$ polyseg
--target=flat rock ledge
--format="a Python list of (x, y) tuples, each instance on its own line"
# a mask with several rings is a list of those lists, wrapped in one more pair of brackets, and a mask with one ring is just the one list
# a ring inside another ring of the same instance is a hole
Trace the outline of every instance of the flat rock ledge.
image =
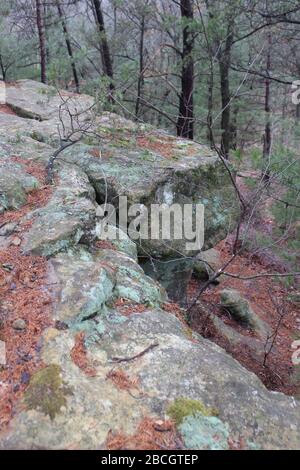
[[(103, 449), (109, 431), (121, 431), (129, 435), (134, 433), (140, 421), (146, 416), (162, 419), (166, 417), (170, 406), (178, 398), (197, 400), (201, 406), (212, 407), (218, 413), (217, 423), (215, 417), (202, 419), (198, 414), (186, 419), (180, 426), (186, 448), (218, 448), (218, 444), (212, 436), (209, 441), (210, 429), (217, 424), (223, 429), (226, 439), (222, 444), (222, 448), (229, 448), (229, 440), (238, 442), (242, 439), (248, 449), (298, 449), (300, 444), (300, 404), (291, 397), (267, 391), (258, 378), (246, 370), (235, 360), (214, 344), (200, 337), (192, 342), (187, 336), (185, 328), (174, 316), (159, 309), (151, 309), (140, 314), (133, 314), (128, 318), (120, 317), (117, 311), (112, 311), (98, 318), (102, 328), (91, 319), (81, 324), (81, 328), (98, 334), (87, 342), (88, 359), (95, 373), (91, 378), (72, 362), (71, 353), (74, 343), (74, 335), (80, 326), (66, 330), (48, 329), (44, 335), (41, 355), (45, 364), (44, 373), (32, 379), (20, 410), (10, 424), (10, 429), (1, 435), (0, 449)], [(117, 389), (111, 380), (107, 380), (107, 374), (116, 366), (112, 359), (116, 357), (131, 357), (147, 349), (153, 344), (157, 345), (135, 360), (122, 363), (121, 367), (127, 375), (138, 380), (138, 398), (127, 391)], [(46, 399), (42, 394), (47, 391)]]

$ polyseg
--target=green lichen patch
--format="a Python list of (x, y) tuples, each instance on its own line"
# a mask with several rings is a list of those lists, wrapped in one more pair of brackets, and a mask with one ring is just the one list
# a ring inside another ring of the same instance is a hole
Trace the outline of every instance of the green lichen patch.
[(49, 416), (53, 420), (60, 411), (62, 407), (67, 405), (67, 396), (72, 394), (72, 390), (66, 386), (62, 379), (60, 366), (56, 364), (52, 364), (35, 373), (32, 377), (29, 385), (25, 393), (24, 400), (28, 409), (35, 409), (40, 411)]
[(181, 425), (185, 417), (189, 416), (193, 416), (197, 414), (200, 414), (204, 416), (218, 416), (218, 410), (211, 408), (207, 407), (200, 401), (182, 397), (176, 398), (172, 404), (170, 404), (167, 410), (167, 414), (174, 420), (177, 426)]
[(205, 416), (201, 413), (197, 412), (194, 416), (186, 416), (183, 420), (182, 424), (179, 426), (179, 430), (183, 439), (186, 448), (197, 450), (225, 450), (229, 449), (229, 445), (228, 441), (229, 437), (229, 428), (227, 423), (223, 423), (220, 419), (214, 416)]

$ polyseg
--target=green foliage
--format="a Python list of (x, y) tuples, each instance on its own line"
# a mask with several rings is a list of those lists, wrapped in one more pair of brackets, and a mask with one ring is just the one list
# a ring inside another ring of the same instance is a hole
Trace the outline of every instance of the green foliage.
[(258, 148), (254, 148), (252, 149), (251, 150), (250, 157), (252, 165), (251, 164), (252, 168), (257, 169), (261, 169), (262, 161), (262, 150)]
[(235, 149), (237, 150), (232, 150), (232, 155), (235, 160), (237, 160), (238, 163), (242, 163), (241, 162), (243, 158), (243, 153), (242, 149)]

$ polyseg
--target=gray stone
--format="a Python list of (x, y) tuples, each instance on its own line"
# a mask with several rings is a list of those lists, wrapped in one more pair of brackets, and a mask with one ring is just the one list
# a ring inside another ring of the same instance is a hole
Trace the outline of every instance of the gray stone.
[(79, 169), (70, 165), (66, 165), (59, 170), (58, 177), (59, 181), (54, 193), (46, 206), (36, 210), (29, 214), (26, 218), (33, 218), (33, 223), (31, 227), (24, 237), (23, 249), (25, 253), (29, 252), (39, 255), (50, 256), (67, 249), (77, 244), (84, 238), (90, 241), (94, 236), (93, 234), (95, 226), (96, 211), (95, 194), (93, 189), (86, 175)]
[[(72, 329), (61, 331), (50, 329), (45, 332), (42, 358), (46, 366), (52, 365), (52, 370), (60, 371), (61, 391), (48, 391), (48, 401), (42, 409), (40, 400), (33, 393), (33, 380), (23, 406), (13, 418), (8, 429), (1, 434), (0, 447), (6, 449), (96, 449), (103, 448), (109, 431), (134, 434), (140, 421), (147, 415), (161, 420), (166, 416), (168, 407), (176, 398), (183, 397), (197, 400), (207, 407), (213, 407), (219, 415), (216, 419), (208, 419), (200, 415), (187, 416), (180, 428), (186, 447), (203, 449), (210, 448), (228, 448), (229, 441), (244, 442), (246, 448), (277, 449), (300, 449), (300, 404), (292, 397), (268, 391), (254, 374), (248, 371), (216, 345), (200, 337), (192, 343), (187, 337), (183, 326), (173, 315), (153, 309), (140, 314), (133, 315), (121, 323), (114, 321), (114, 316), (105, 320), (106, 332), (94, 342), (88, 343), (87, 357), (96, 373), (91, 377), (87, 375), (72, 362), (70, 355), (74, 342), (74, 333)], [(134, 357), (154, 344), (158, 345), (134, 360), (118, 364), (128, 376), (138, 378), (139, 400), (125, 390), (119, 390), (107, 377), (108, 372), (115, 367), (114, 358)], [(92, 320), (88, 320), (91, 329), (98, 327)]]
[(230, 313), (235, 320), (245, 326), (257, 331), (262, 337), (267, 338), (270, 329), (266, 323), (254, 312), (249, 303), (237, 290), (231, 289), (223, 289), (220, 294), (221, 296), (221, 306), (230, 312)]
[(201, 280), (206, 280), (213, 275), (215, 271), (221, 267), (221, 259), (220, 254), (217, 249), (212, 248), (205, 251), (201, 251), (196, 257), (193, 267), (193, 273), (195, 277)]
[(220, 419), (214, 416), (204, 416), (199, 413), (194, 416), (189, 416), (185, 417), (183, 422), (179, 427), (185, 446), (190, 449), (197, 450), (229, 450), (229, 428), (227, 424), (222, 422)]
[(3, 161), (0, 160), (0, 206), (5, 210), (18, 209), (27, 202), (27, 193), (39, 187), (39, 183), (37, 179), (26, 172), (22, 166), (13, 162)]
[(114, 294), (116, 298), (121, 298), (129, 300), (134, 303), (143, 304), (150, 306), (156, 306), (167, 299), (165, 291), (160, 285), (144, 273), (143, 269), (131, 258), (120, 252), (113, 250), (109, 250), (100, 250), (97, 259), (111, 269), (114, 274), (115, 279), (114, 290)]
[[(135, 204), (143, 204), (151, 214), (151, 204), (165, 205), (179, 204), (182, 209), (184, 204), (203, 204), (205, 221), (204, 249), (210, 248), (227, 235), (235, 225), (238, 214), (238, 207), (235, 195), (227, 175), (218, 157), (205, 147), (195, 143), (190, 144), (181, 139), (169, 137), (172, 141), (174, 152), (173, 158), (168, 159), (157, 153), (148, 151), (147, 156), (143, 158), (143, 150), (133, 145), (132, 150), (122, 146), (117, 140), (113, 147), (104, 143), (102, 151), (103, 158), (96, 158), (90, 155), (91, 148), (83, 144), (79, 144), (65, 151), (64, 160), (78, 164), (87, 173), (97, 193), (97, 201), (106, 201), (118, 207), (119, 196), (126, 196), (128, 205)], [(190, 240), (184, 239), (179, 240), (174, 237), (172, 223), (171, 226), (171, 238), (151, 239), (137, 239), (138, 252), (142, 256), (149, 254), (155, 257), (172, 259), (180, 257), (195, 255), (201, 248), (190, 249), (187, 245)], [(148, 137), (163, 141), (162, 135), (153, 131)], [(105, 153), (109, 153), (109, 158), (104, 158)], [(192, 145), (192, 153), (188, 147)]]
[(57, 119), (59, 107), (64, 100), (68, 99), (68, 105), (71, 112), (79, 112), (88, 108), (93, 104), (93, 98), (84, 94), (80, 95), (64, 91), (59, 95), (56, 88), (44, 84), (36, 81), (24, 79), (22, 80), (18, 80), (15, 85), (8, 85), (6, 88), (6, 102), (16, 113), (19, 117), (40, 121)]
[(21, 318), (17, 318), (19, 319), (14, 320), (12, 324), (12, 326), (15, 330), (19, 330), (21, 331), (26, 329), (27, 325), (25, 320)]
[(3, 237), (10, 235), (13, 233), (18, 225), (18, 223), (10, 222), (12, 223), (6, 223), (6, 224), (1, 226), (0, 229), (0, 236)]
[[(131, 240), (125, 232), (118, 227), (107, 224), (107, 230), (110, 230), (113, 238), (109, 239), (108, 242), (118, 251), (124, 253), (130, 257), (137, 262), (137, 247), (135, 243)], [(101, 236), (97, 237), (97, 233), (95, 237), (100, 239), (98, 240), (103, 240), (107, 241), (105, 236)]]
[[(164, 289), (146, 274), (137, 263), (136, 248), (126, 237), (120, 244), (113, 240), (111, 248), (96, 248), (97, 204), (108, 200), (116, 205), (120, 195), (127, 195), (129, 203), (142, 203), (149, 208), (152, 203), (203, 203), (206, 211), (206, 249), (227, 235), (238, 218), (238, 207), (234, 190), (222, 165), (215, 154), (204, 146), (170, 136), (149, 126), (142, 126), (112, 114), (106, 113), (93, 119), (92, 129), (101, 134), (101, 155), (93, 150), (99, 148), (99, 139), (86, 136), (83, 141), (61, 154), (56, 165), (57, 179), (52, 196), (46, 206), (33, 211), (25, 218), (34, 221), (24, 237), (23, 252), (48, 256), (49, 284), (53, 290), (53, 320), (59, 321), (65, 328), (49, 328), (44, 331), (39, 352), (43, 367), (33, 373), (21, 403), (17, 406), (9, 427), (3, 430), (0, 437), (0, 449), (104, 449), (109, 431), (134, 435), (145, 416), (161, 420), (167, 417), (170, 405), (178, 398), (197, 400), (200, 408), (215, 408), (218, 416), (190, 413), (178, 425), (185, 447), (202, 449), (229, 448), (229, 442), (245, 442), (246, 448), (279, 449), (300, 449), (300, 404), (292, 397), (268, 391), (256, 376), (247, 370), (217, 345), (195, 334), (192, 341), (188, 328), (173, 315), (161, 310), (166, 297)], [(19, 116), (0, 115), (0, 163), (3, 168), (10, 166), (9, 155), (14, 153), (45, 162), (56, 146), (59, 96), (53, 88), (30, 81), (22, 81), (10, 87), (8, 100)], [(193, 261), (184, 259), (190, 252), (183, 244), (174, 240), (164, 243), (158, 240), (137, 244), (139, 253), (169, 262), (170, 269), (162, 269), (158, 276), (170, 291), (180, 290), (190, 275)], [(14, 207), (21, 205), (34, 184), (20, 165), (14, 173), (21, 175), (16, 192), (9, 193)], [(108, 374), (117, 367), (136, 381), (137, 395), (118, 388)], [(74, 348), (78, 332), (83, 334), (85, 361), (74, 361)], [(241, 319), (256, 328), (256, 319), (249, 311), (250, 306), (242, 303)], [(158, 152), (138, 145), (138, 138), (147, 139), (166, 151)], [(90, 97), (76, 95), (71, 106), (77, 105), (82, 109), (92, 101)], [(130, 311), (123, 316), (122, 303), (144, 308)], [(84, 119), (91, 119), (88, 112)]]
[(241, 334), (232, 327), (228, 325), (220, 318), (214, 314), (211, 313), (206, 306), (202, 304), (203, 312), (205, 312), (205, 321), (211, 322), (217, 333), (221, 337), (228, 341), (230, 345), (234, 347), (237, 346), (242, 347), (246, 346), (247, 350), (251, 351), (251, 355), (255, 357), (256, 360), (261, 361), (263, 360), (265, 349), (265, 341), (260, 340), (246, 335)]
[(54, 318), (69, 325), (75, 324), (95, 316), (105, 314), (109, 305), (119, 298), (125, 299), (134, 303), (150, 305), (158, 305), (166, 299), (163, 289), (145, 274), (137, 262), (123, 253), (108, 249), (99, 250), (92, 253), (82, 246), (78, 246), (54, 257), (49, 262), (51, 269), (51, 284), (56, 286), (56, 291), (54, 313)]
[(60, 254), (53, 258), (49, 261), (53, 271), (52, 282), (57, 285), (57, 293), (58, 301), (55, 305), (55, 311), (54, 316), (56, 320), (60, 320), (68, 324), (83, 320), (101, 311), (104, 307), (106, 301), (112, 297), (113, 285), (112, 277), (108, 271), (104, 269), (100, 263), (96, 263), (92, 256), (84, 249), (77, 249), (66, 253)]

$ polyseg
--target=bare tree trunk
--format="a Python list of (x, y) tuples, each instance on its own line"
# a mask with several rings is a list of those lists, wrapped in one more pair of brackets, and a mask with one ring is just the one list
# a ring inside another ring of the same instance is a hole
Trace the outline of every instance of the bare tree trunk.
[(181, 92), (179, 106), (179, 114), (177, 122), (177, 135), (186, 138), (193, 139), (194, 130), (193, 107), (194, 68), (193, 54), (194, 40), (194, 36), (190, 24), (186, 24), (189, 19), (192, 23), (193, 17), (193, 0), (181, 0), (180, 3), (181, 11), (181, 15), (183, 22), (183, 40), (182, 61), (181, 84)]
[(42, 84), (47, 82), (46, 71), (46, 42), (45, 38), (44, 19), (42, 9), (41, 0), (36, 0), (36, 20), (38, 32), (39, 40), (40, 57), (41, 75), (41, 80)]
[(3, 81), (6, 82), (6, 67), (5, 69), (4, 64), (3, 62), (1, 52), (0, 55), (0, 65)]
[(70, 38), (65, 18), (64, 13), (60, 4), (60, 0), (56, 0), (56, 4), (58, 12), (61, 22), (64, 34), (67, 49), (71, 64), (74, 81), (76, 88), (77, 93), (79, 93), (79, 81), (75, 62), (72, 49)]
[[(300, 118), (300, 103), (296, 104), (295, 114), (295, 118), (296, 122), (299, 122)], [(298, 77), (300, 77), (300, 61), (299, 63), (296, 59), (296, 68)]]
[(230, 98), (231, 100), (229, 81), (229, 74), (231, 58), (231, 50), (233, 42), (233, 20), (229, 19), (226, 41), (224, 50), (220, 50), (218, 56), (220, 75), (220, 80), (221, 102), (222, 107), (221, 124), (222, 135), (221, 140), (221, 149), (224, 156), (227, 160), (229, 157), (229, 153), (231, 141), (230, 107)]
[(115, 87), (113, 81), (113, 67), (108, 44), (105, 28), (104, 19), (101, 7), (100, 0), (93, 0), (93, 4), (95, 12), (96, 19), (99, 32), (100, 47), (102, 64), (104, 73), (109, 79), (109, 101), (113, 101), (113, 96)]
[(207, 127), (208, 125), (207, 132), (207, 138), (210, 144), (211, 148), (213, 148), (214, 142), (214, 140), (212, 128), (212, 122), (213, 102), (213, 70), (211, 69), (209, 74), (208, 83), (208, 102), (207, 123)]
[(142, 16), (140, 28), (140, 34), (139, 55), (139, 74), (137, 88), (137, 97), (135, 109), (135, 116), (137, 120), (139, 116), (142, 95), (142, 91), (144, 83), (144, 44), (145, 22), (145, 18), (146, 17)]
[(237, 127), (238, 115), (239, 109), (237, 104), (234, 104), (232, 113), (232, 117), (230, 125), (230, 145), (233, 150), (236, 150), (237, 148)]
[[(265, 113), (265, 130), (263, 140), (263, 180), (268, 181), (270, 177), (269, 166), (271, 151), (272, 138), (271, 129), (271, 117), (270, 94), (270, 79), (266, 78), (265, 81), (265, 103), (264, 107)], [(271, 66), (271, 52), (272, 40), (271, 33), (269, 30), (268, 35), (268, 46), (266, 62), (266, 76), (269, 77)]]

